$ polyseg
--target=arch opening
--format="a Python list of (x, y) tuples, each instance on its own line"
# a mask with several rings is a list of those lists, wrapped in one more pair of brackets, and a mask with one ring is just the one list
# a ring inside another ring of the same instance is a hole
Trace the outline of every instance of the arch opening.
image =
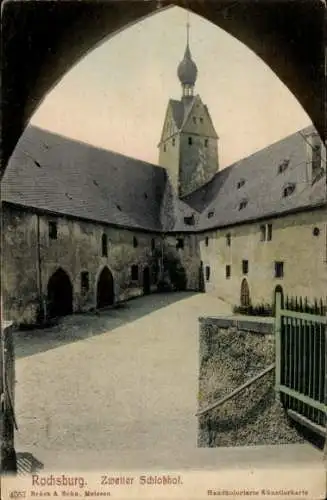
[(50, 318), (60, 317), (72, 314), (73, 310), (73, 288), (69, 277), (67, 273), (61, 268), (53, 273), (48, 282), (47, 291), (48, 307), (47, 316)]
[(148, 266), (146, 266), (143, 271), (143, 291), (144, 295), (146, 295), (150, 294), (150, 284), (151, 286), (150, 279), (150, 270)]
[(242, 281), (241, 286), (240, 301), (241, 307), (249, 307), (251, 304), (250, 293), (248, 283), (246, 279), (244, 278)]
[(114, 280), (111, 272), (108, 267), (104, 267), (99, 276), (97, 284), (97, 301), (96, 301), (98, 309), (110, 306), (114, 304)]

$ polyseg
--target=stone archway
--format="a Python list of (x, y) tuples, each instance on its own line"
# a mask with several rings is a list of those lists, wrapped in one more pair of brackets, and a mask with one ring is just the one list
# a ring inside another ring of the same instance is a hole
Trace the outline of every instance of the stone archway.
[(51, 318), (63, 316), (73, 313), (73, 288), (69, 276), (61, 267), (53, 273), (48, 282), (47, 290), (48, 306), (47, 314), (48, 318)]
[(114, 280), (111, 272), (107, 266), (102, 269), (102, 270), (98, 278), (97, 285), (97, 298), (96, 300), (98, 309), (110, 306), (114, 304)]
[(249, 307), (251, 303), (250, 294), (248, 283), (246, 279), (244, 278), (242, 281), (241, 285), (240, 300), (241, 307)]
[[(3, 71), (3, 121), (7, 126), (3, 128), (2, 147), (2, 161), (4, 167), (29, 119), (45, 96), (64, 75), (71, 68), (85, 55), (108, 37), (131, 25), (166, 8), (177, 6), (186, 8), (226, 31), (247, 46), (265, 62), (291, 91), (307, 112), (325, 141), (324, 113), (325, 95), (324, 41), (325, 7), (321, 0), (312, 0), (308, 2), (284, 2), (277, 10), (274, 2), (230, 1), (220, 0), (216, 2), (173, 0), (153, 1), (126, 1), (123, 5), (116, 1), (85, 2), (81, 1), (65, 2), (52, 2), (50, 10), (47, 2), (39, 2), (37, 8), (30, 2), (5, 2), (2, 11), (2, 26), (3, 58), (6, 62)], [(28, 59), (29, 65), (23, 64)]]

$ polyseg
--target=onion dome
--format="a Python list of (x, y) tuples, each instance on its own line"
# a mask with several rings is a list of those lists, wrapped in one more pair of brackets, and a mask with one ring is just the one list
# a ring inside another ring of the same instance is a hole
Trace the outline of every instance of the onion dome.
[(178, 77), (182, 85), (183, 86), (187, 85), (188, 86), (194, 86), (196, 81), (197, 75), (197, 67), (195, 63), (192, 59), (191, 54), (188, 43), (187, 44), (183, 60), (180, 63), (177, 71)]

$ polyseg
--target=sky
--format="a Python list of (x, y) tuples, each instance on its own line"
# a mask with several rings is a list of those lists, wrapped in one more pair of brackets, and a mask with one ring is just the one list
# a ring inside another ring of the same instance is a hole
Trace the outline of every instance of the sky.
[[(181, 98), (181, 87), (177, 75), (177, 67), (185, 51), (187, 13), (183, 8), (173, 7), (159, 12), (129, 27), (104, 41), (75, 65), (50, 92), (31, 119), (33, 124), (69, 137), (153, 163), (158, 164), (158, 144), (169, 98)], [(247, 47), (230, 35), (201, 17), (190, 13), (190, 47), (193, 58), (198, 68), (198, 76), (195, 91), (207, 105), (219, 137), (219, 153), (220, 167), (223, 168), (310, 124), (310, 119), (296, 99), (266, 64)]]

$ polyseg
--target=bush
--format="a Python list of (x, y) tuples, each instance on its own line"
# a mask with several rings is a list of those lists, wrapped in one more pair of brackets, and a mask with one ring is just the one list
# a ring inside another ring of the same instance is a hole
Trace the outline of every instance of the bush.
[(273, 306), (269, 304), (258, 304), (254, 306), (251, 305), (247, 306), (234, 306), (233, 309), (233, 313), (238, 314), (253, 316), (270, 317), (274, 315), (273, 310)]

